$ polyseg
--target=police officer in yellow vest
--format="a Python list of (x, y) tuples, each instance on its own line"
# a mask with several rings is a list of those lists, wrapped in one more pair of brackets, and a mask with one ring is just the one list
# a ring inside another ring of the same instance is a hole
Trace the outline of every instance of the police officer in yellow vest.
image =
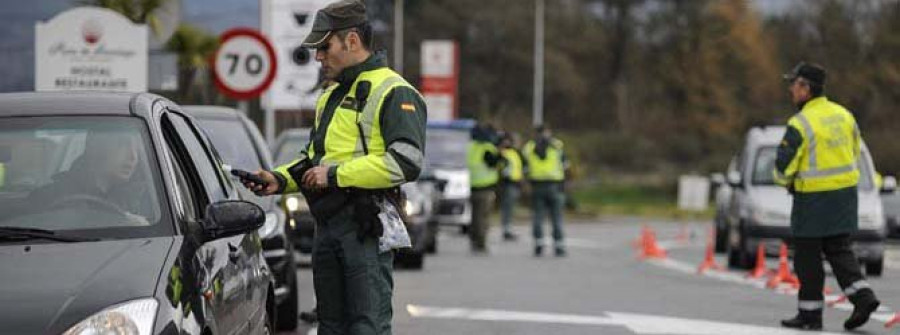
[(272, 171), (256, 172), (266, 183), (261, 185), (245, 180), (244, 184), (260, 194), (274, 194), (300, 191), (304, 193), (317, 222), (312, 262), (320, 334), (391, 334), (393, 280), (392, 275), (393, 251), (380, 252), (378, 242), (383, 228), (378, 218), (383, 198), (396, 203), (400, 184), (415, 180), (419, 175), (423, 162), (426, 109), (420, 94), (399, 75), (387, 67), (384, 55), (372, 53), (372, 29), (367, 19), (365, 6), (360, 0), (344, 0), (331, 4), (317, 12), (311, 33), (302, 45), (313, 48), (327, 78), (334, 81), (319, 98), (311, 141), (297, 159)]
[(859, 175), (857, 164), (860, 152), (861, 138), (854, 116), (843, 107), (824, 97), (825, 70), (817, 65), (800, 63), (784, 78), (790, 82), (790, 95), (799, 112), (790, 118), (785, 135), (779, 147), (776, 161), (775, 180), (793, 193), (793, 208), (791, 216), (791, 226), (795, 250), (794, 266), (801, 283), (798, 306), (799, 313), (796, 317), (782, 321), (783, 327), (816, 330), (822, 328), (824, 274), (822, 260), (823, 253), (831, 266), (835, 276), (844, 293), (856, 307), (843, 326), (849, 330), (857, 328), (866, 322), (880, 304), (862, 274), (860, 266), (851, 246), (850, 235), (857, 230), (858, 210), (857, 186)]
[(500, 190), (501, 221), (503, 232), (503, 239), (507, 241), (515, 241), (518, 237), (511, 231), (511, 223), (514, 209), (520, 194), (520, 185), (522, 181), (524, 173), (523, 161), (520, 152), (516, 149), (514, 136), (508, 132), (501, 135), (499, 148), (502, 159)]
[(499, 181), (499, 164), (502, 159), (495, 144), (495, 135), (492, 127), (485, 124), (478, 124), (471, 130), (471, 139), (467, 153), (467, 164), (469, 172), (472, 209), (472, 220), (469, 232), (472, 253), (487, 253), (486, 238), (488, 232), (490, 212), (493, 205), (496, 188)]
[(527, 169), (527, 177), (531, 184), (533, 205), (533, 218), (534, 256), (541, 256), (544, 250), (543, 225), (544, 217), (549, 213), (552, 226), (552, 234), (556, 256), (566, 256), (564, 240), (562, 213), (564, 201), (563, 183), (565, 179), (565, 172), (568, 163), (565, 155), (562, 141), (553, 137), (549, 128), (542, 125), (536, 128), (536, 138), (528, 142), (523, 148)]

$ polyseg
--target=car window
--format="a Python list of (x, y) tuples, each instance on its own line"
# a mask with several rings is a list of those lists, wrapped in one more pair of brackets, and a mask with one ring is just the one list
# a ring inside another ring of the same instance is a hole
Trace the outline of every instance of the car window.
[(194, 129), (189, 125), (184, 117), (169, 112), (168, 118), (177, 132), (180, 140), (188, 151), (191, 158), (207, 192), (210, 202), (214, 202), (227, 199), (228, 195), (225, 190), (225, 186), (221, 177), (221, 173), (217, 171), (220, 167), (214, 162), (210, 153), (202, 143)]
[(437, 169), (443, 168), (462, 169), (466, 168), (466, 163), (467, 147), (465, 144), (469, 142), (469, 131), (460, 129), (451, 129), (429, 128), (426, 135), (426, 159), (431, 167)]
[(756, 185), (774, 185), (774, 177), (773, 173), (775, 169), (775, 162), (777, 155), (777, 147), (763, 147), (758, 149), (753, 166), (751, 182)]
[(300, 152), (305, 148), (309, 141), (309, 135), (303, 135), (301, 136), (291, 136), (286, 138), (279, 146), (276, 151), (275, 160), (275, 167), (288, 163), (297, 158)]
[(255, 171), (262, 168), (261, 160), (249, 134), (238, 119), (229, 120), (223, 119), (198, 119), (198, 123), (205, 130), (216, 149), (226, 164), (230, 165), (231, 167), (248, 171)]
[[(261, 155), (257, 150), (250, 135), (244, 127), (240, 120), (212, 119), (198, 119), (199, 124), (207, 134), (215, 149), (219, 154), (224, 162), (233, 168), (248, 171), (255, 171), (264, 168)], [(234, 189), (241, 194), (241, 198), (255, 203), (263, 208), (269, 208), (274, 198), (270, 197), (260, 197), (240, 185)], [(233, 181), (237, 177), (229, 176)]]
[(163, 212), (168, 206), (161, 206), (163, 196), (158, 167), (146, 125), (141, 119), (130, 117), (46, 117), (8, 118), (0, 121), (0, 162), (3, 166), (4, 176), (0, 186), (0, 225), (59, 230), (94, 230), (100, 235), (113, 236), (142, 236), (171, 233), (171, 226), (164, 218)]

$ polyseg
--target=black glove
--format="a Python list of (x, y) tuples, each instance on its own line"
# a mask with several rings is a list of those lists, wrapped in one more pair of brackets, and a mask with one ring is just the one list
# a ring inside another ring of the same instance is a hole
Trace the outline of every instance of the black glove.
[(366, 237), (380, 238), (383, 233), (383, 227), (378, 217), (380, 209), (374, 200), (373, 196), (369, 194), (356, 195), (353, 200), (354, 210), (354, 220), (357, 224), (357, 238), (361, 244)]

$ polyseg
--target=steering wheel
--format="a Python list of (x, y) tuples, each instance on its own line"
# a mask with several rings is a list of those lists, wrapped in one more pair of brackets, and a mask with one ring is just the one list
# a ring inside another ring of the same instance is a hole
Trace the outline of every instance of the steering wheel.
[(51, 204), (50, 207), (68, 207), (83, 203), (89, 205), (93, 208), (106, 212), (116, 214), (122, 216), (127, 216), (128, 212), (123, 209), (119, 206), (105, 199), (96, 196), (84, 194), (74, 194), (65, 196)]

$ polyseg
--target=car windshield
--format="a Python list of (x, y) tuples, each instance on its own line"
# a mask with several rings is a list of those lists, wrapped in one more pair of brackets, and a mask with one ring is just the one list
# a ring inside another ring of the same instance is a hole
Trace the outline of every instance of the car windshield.
[(275, 154), (275, 166), (279, 166), (288, 163), (296, 158), (309, 142), (309, 135), (306, 133), (302, 133), (295, 136), (287, 136), (279, 145)]
[(140, 119), (129, 117), (30, 117), (26, 118), (6, 118), (0, 122), (0, 225), (55, 230), (86, 231), (81, 234), (100, 237), (128, 237), (159, 236), (172, 233), (172, 225), (164, 220), (160, 179), (145, 124)]
[[(758, 150), (753, 170), (752, 183), (758, 185), (774, 185), (774, 179), (773, 172), (775, 168), (775, 163), (777, 156), (777, 147), (772, 146), (770, 147), (763, 147)], [(859, 161), (860, 171), (860, 177), (858, 187), (861, 190), (870, 190), (873, 186), (872, 182), (871, 169), (869, 165), (868, 152), (863, 149), (862, 155)]]
[(466, 169), (467, 144), (469, 143), (469, 131), (464, 129), (449, 129), (427, 128), (426, 151), (426, 159), (431, 168), (438, 169), (444, 168), (457, 169)]

